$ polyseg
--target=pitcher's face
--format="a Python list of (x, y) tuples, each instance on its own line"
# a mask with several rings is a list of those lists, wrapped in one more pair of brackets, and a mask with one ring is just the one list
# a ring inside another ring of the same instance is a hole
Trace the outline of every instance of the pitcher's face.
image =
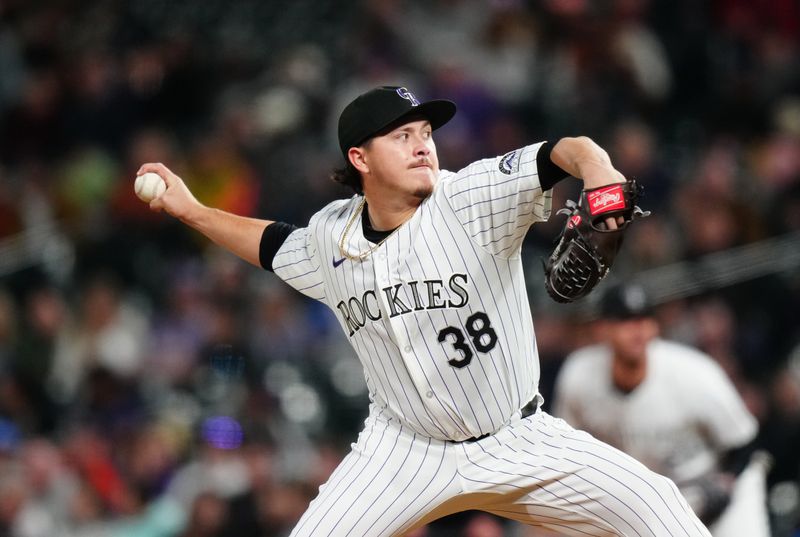
[(368, 171), (362, 173), (365, 190), (378, 190), (385, 194), (395, 194), (410, 195), (420, 200), (424, 199), (431, 194), (438, 176), (439, 166), (430, 123), (423, 118), (404, 123), (383, 134), (376, 136), (363, 146), (363, 161)]

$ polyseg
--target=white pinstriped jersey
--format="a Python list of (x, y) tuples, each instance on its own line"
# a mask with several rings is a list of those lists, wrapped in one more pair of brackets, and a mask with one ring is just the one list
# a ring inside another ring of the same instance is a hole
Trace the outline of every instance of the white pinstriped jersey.
[(611, 377), (611, 351), (606, 345), (595, 345), (579, 349), (569, 356), (559, 375), (555, 400), (555, 415), (635, 457), (653, 470), (673, 479), (678, 486), (716, 469), (720, 453), (745, 444), (753, 439), (757, 432), (757, 424), (723, 370), (708, 356), (690, 347), (656, 338), (647, 347), (648, 371), (644, 381), (632, 393), (625, 395), (615, 389)]
[(375, 246), (364, 238), (358, 210), (362, 197), (333, 202), (314, 215), (307, 227), (293, 231), (278, 251), (272, 264), (275, 274), (304, 294), (322, 301), (332, 309), (363, 364), (371, 401), (419, 434), (442, 440), (461, 440), (493, 432), (509, 422), (518, 410), (537, 394), (539, 364), (520, 254), (522, 241), (531, 223), (549, 218), (551, 202), (550, 191), (541, 191), (535, 159), (541, 143), (494, 158), (477, 161), (457, 173), (441, 170), (432, 195), (422, 202), (415, 214), (363, 261), (343, 259), (338, 245), (348, 221), (355, 218), (344, 247), (354, 256)]

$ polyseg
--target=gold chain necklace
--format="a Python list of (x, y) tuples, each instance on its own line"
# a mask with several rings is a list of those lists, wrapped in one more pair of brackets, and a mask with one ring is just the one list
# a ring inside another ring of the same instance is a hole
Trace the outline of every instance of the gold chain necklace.
[(349, 260), (362, 261), (379, 247), (387, 240), (395, 234), (404, 223), (410, 219), (413, 214), (390, 233), (380, 241), (364, 252), (360, 252), (354, 255), (349, 253), (345, 248), (346, 238), (351, 228), (358, 216), (362, 214), (366, 201), (365, 195), (348, 222), (342, 234), (339, 244), (341, 255)]

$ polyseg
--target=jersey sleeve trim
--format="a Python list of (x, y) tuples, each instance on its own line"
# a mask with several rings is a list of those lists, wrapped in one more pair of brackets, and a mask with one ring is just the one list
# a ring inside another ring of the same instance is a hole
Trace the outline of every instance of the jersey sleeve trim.
[(317, 248), (310, 227), (305, 228), (294, 228), (278, 249), (271, 261), (273, 272), (286, 283), (298, 291), (316, 300), (325, 301), (326, 295), (323, 275), (317, 254)]
[(552, 189), (557, 183), (571, 175), (554, 163), (551, 158), (551, 153), (555, 144), (551, 144), (548, 142), (544, 142), (539, 149), (536, 156), (537, 168), (539, 175), (539, 181), (542, 188), (545, 191)]
[(273, 263), (275, 256), (290, 234), (298, 228), (296, 226), (282, 222), (274, 222), (264, 228), (259, 247), (259, 261), (262, 267), (270, 272), (274, 272)]

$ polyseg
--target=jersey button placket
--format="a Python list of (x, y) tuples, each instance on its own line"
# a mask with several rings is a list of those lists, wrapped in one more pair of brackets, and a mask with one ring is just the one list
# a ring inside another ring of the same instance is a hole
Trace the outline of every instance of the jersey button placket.
[(386, 256), (385, 252), (378, 252), (376, 258), (379, 262), (374, 263), (374, 269), (375, 279), (378, 284), (377, 297), (388, 320), (387, 328), (397, 345), (398, 352), (401, 356), (412, 379), (420, 394), (424, 393), (425, 398), (434, 399), (434, 393), (429, 389), (422, 393), (422, 386), (428, 387), (429, 383), (413, 356), (413, 348), (410, 341), (396, 337), (400, 334), (405, 333), (405, 328), (399, 314), (393, 318), (389, 314), (392, 310), (386, 293), (379, 289), (390, 286), (389, 274), (391, 270), (385, 262)]
[[(388, 275), (379, 268), (376, 267), (375, 274), (375, 278), (377, 283), (379, 287), (383, 287), (388, 286), (389, 281), (388, 280)], [(385, 297), (381, 296), (380, 298), (382, 299)], [(377, 291), (380, 292), (380, 289)]]

